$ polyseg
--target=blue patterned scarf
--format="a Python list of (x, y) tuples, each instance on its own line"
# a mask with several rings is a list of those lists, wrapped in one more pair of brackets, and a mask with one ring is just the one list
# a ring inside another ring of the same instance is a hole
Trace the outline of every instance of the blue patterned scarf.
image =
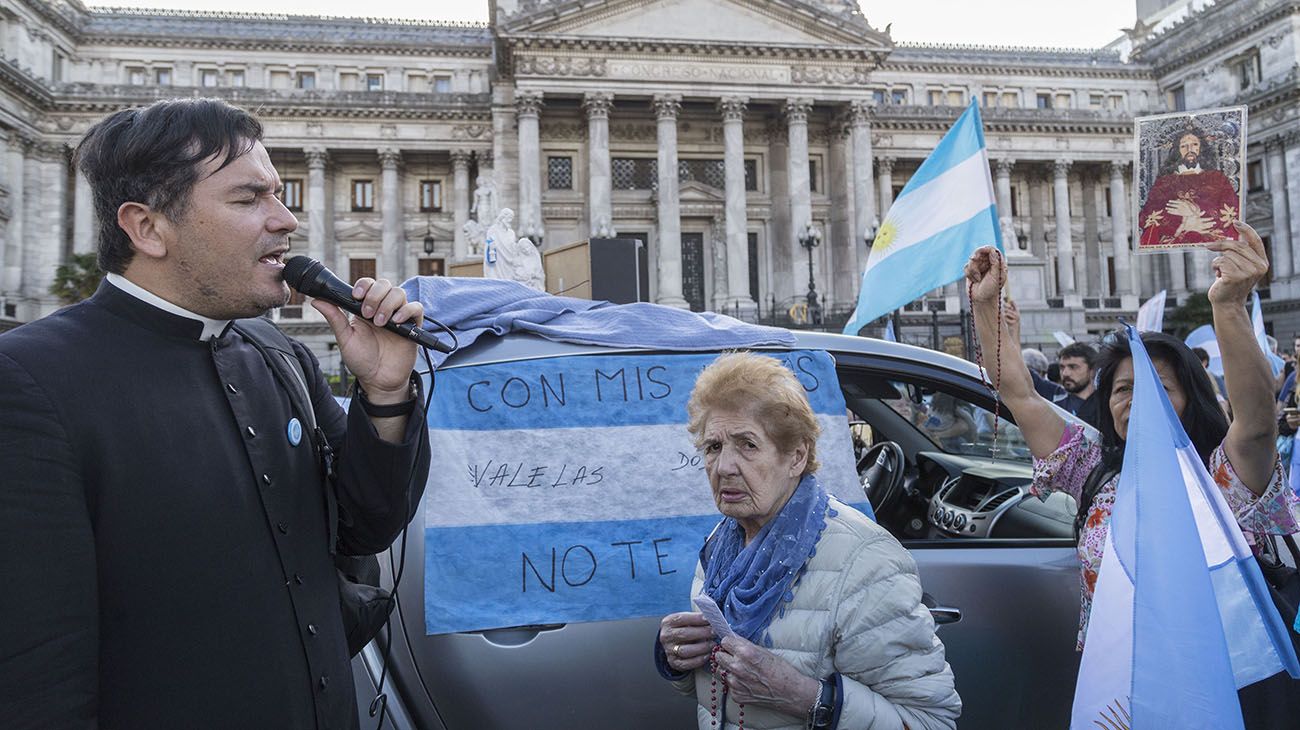
[(744, 530), (734, 517), (725, 517), (701, 550), (700, 558), (705, 570), (704, 591), (717, 602), (731, 627), (740, 637), (770, 648), (771, 642), (766, 630), (784, 603), (793, 600), (791, 589), (809, 558), (815, 553), (815, 547), (825, 526), (829, 497), (812, 474), (804, 476), (780, 512), (765, 525), (746, 547), (744, 540)]

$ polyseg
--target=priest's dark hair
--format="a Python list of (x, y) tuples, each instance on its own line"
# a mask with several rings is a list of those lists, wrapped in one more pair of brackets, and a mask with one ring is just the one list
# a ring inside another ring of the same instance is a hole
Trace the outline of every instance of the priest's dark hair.
[(92, 126), (75, 150), (75, 163), (90, 183), (98, 225), (98, 265), (103, 271), (122, 274), (134, 255), (131, 240), (117, 223), (117, 211), (126, 202), (142, 203), (176, 221), (184, 216), (205, 160), (220, 156), (219, 170), (246, 152), (264, 135), (262, 125), (248, 112), (215, 98), (161, 100), (146, 107), (117, 111)]

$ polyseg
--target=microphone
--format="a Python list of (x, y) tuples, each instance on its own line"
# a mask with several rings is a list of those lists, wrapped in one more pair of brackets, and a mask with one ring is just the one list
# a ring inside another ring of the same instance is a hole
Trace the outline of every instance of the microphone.
[[(320, 262), (307, 256), (300, 255), (292, 257), (285, 262), (281, 277), (287, 284), (302, 294), (327, 301), (363, 319), (370, 320), (362, 315), (361, 303), (352, 296), (353, 288), (341, 280)], [(414, 341), (421, 346), (448, 354), (452, 352), (452, 347), (439, 341), (436, 337), (422, 329), (419, 322), (394, 323), (390, 320), (383, 325), (384, 329)]]

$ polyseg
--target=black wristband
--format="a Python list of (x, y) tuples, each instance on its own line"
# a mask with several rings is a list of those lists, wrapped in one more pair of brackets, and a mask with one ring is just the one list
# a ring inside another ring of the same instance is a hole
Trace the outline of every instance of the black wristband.
[(362, 410), (369, 416), (373, 418), (386, 418), (404, 416), (409, 416), (414, 410), (419, 400), (419, 383), (418, 376), (413, 372), (409, 386), (410, 397), (404, 401), (392, 404), (374, 404), (369, 401), (363, 388), (358, 383), (357, 394)]

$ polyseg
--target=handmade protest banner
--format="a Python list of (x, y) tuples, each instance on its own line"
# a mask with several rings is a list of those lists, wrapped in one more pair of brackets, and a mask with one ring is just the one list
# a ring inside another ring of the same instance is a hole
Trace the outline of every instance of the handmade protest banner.
[[(517, 626), (656, 616), (689, 607), (689, 587), (702, 542), (719, 519), (700, 455), (686, 429), (688, 397), (699, 373), (717, 354), (631, 354), (541, 359), (440, 370), (429, 416), (430, 439), (437, 466), (431, 472), (422, 507), (425, 518), (425, 614), (427, 634), (435, 634)], [(859, 485), (844, 400), (830, 355), (817, 351), (773, 352), (800, 380), (823, 430), (818, 443), (821, 482), (834, 496), (871, 514)]]

